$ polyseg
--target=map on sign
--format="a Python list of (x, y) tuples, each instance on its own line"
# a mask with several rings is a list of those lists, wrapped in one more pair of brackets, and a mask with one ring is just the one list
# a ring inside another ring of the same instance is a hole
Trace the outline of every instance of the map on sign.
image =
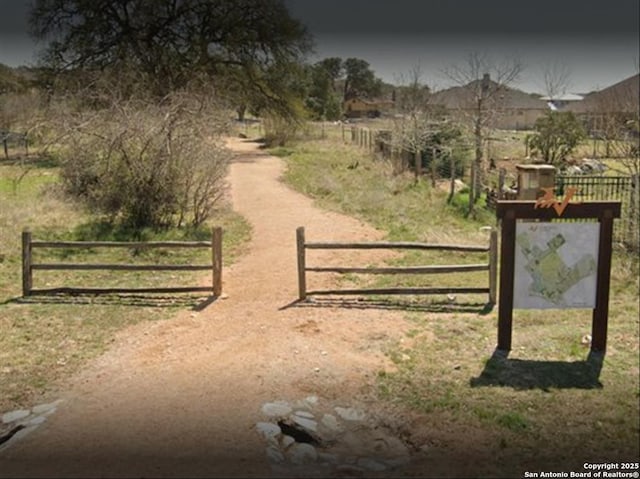
[(572, 308), (595, 308), (599, 235), (599, 223), (552, 223), (524, 222), (518, 221), (516, 227), (515, 276), (514, 281), (514, 308), (521, 309)]

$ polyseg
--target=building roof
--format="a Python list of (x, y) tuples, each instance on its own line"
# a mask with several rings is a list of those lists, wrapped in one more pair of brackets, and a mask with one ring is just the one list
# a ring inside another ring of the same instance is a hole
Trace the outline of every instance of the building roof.
[(571, 93), (566, 93), (559, 95), (553, 97), (547, 96), (540, 97), (540, 100), (547, 101), (580, 101), (584, 99), (584, 95), (580, 95)]
[(587, 94), (581, 102), (577, 102), (568, 106), (567, 109), (576, 113), (601, 112), (614, 112), (637, 113), (640, 108), (640, 74), (636, 74), (604, 89)]
[[(540, 109), (544, 110), (548, 109), (547, 103), (536, 97), (520, 90), (501, 85), (489, 79), (488, 82), (488, 88), (494, 91), (491, 98), (497, 108), (506, 109)], [(443, 106), (448, 109), (467, 109), (472, 108), (475, 104), (475, 97), (476, 93), (481, 87), (483, 80), (475, 80), (463, 86), (458, 86), (435, 92), (431, 97), (431, 103)]]

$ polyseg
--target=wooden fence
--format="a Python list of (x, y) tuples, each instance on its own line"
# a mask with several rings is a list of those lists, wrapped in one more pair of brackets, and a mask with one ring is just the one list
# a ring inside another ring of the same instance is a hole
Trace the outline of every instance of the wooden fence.
[[(27, 231), (22, 233), (22, 278), (23, 296), (28, 296), (36, 294), (57, 294), (61, 293), (82, 294), (148, 293), (212, 292), (214, 296), (219, 296), (222, 291), (222, 228), (217, 227), (212, 230), (212, 242), (205, 241), (189, 242), (166, 241), (150, 242), (100, 242), (56, 241), (33, 241), (31, 232)], [(205, 287), (196, 286), (178, 287), (120, 288), (86, 288), (64, 287), (49, 289), (33, 289), (33, 274), (34, 270), (73, 270), (77, 271), (86, 270), (137, 271), (189, 271), (212, 270), (212, 285)], [(110, 264), (35, 263), (32, 253), (34, 248), (137, 248), (210, 248), (212, 252), (212, 260), (210, 264), (189, 265), (185, 264), (179, 265), (174, 264), (158, 265)]]
[[(299, 300), (305, 300), (308, 295), (419, 295), (456, 293), (463, 294), (488, 294), (490, 304), (496, 304), (497, 274), (497, 230), (491, 230), (489, 246), (438, 245), (410, 242), (382, 242), (368, 243), (306, 242), (304, 227), (299, 227), (296, 232), (297, 238), (297, 253)], [(466, 252), (488, 252), (488, 264), (439, 265), (400, 267), (346, 267), (342, 266), (328, 267), (307, 267), (306, 262), (306, 249), (388, 249), (411, 250), (436, 250)], [(324, 272), (366, 274), (430, 274), (483, 271), (488, 271), (488, 287), (432, 287), (410, 288), (406, 287), (386, 288), (321, 290), (306, 290), (306, 272)]]

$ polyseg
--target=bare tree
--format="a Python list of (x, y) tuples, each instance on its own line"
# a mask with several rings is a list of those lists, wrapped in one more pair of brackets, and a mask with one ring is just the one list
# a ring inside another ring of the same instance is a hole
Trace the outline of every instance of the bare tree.
[(222, 118), (228, 117), (228, 113), (221, 110), (210, 91), (181, 90), (168, 95), (158, 102), (134, 99), (123, 100), (115, 97), (107, 107), (79, 110), (71, 108), (64, 114), (60, 112), (56, 126), (60, 132), (61, 174), (65, 191), (89, 207), (96, 213), (103, 214), (112, 220), (136, 228), (192, 225), (196, 228), (209, 218), (224, 194), (229, 154), (223, 147), (221, 138), (226, 126)]
[(403, 168), (407, 153), (414, 157), (416, 181), (422, 176), (422, 160), (425, 153), (430, 157), (430, 172), (432, 186), (436, 187), (437, 170), (439, 165), (449, 167), (452, 183), (455, 179), (456, 164), (459, 154), (462, 132), (458, 125), (444, 117), (441, 111), (431, 103), (431, 92), (429, 88), (422, 80), (422, 69), (418, 66), (414, 66), (409, 72), (407, 76), (401, 75), (399, 79), (401, 84), (397, 95), (398, 113), (394, 119), (391, 139), (394, 149), (402, 151)]
[[(427, 145), (429, 136), (433, 133), (434, 121), (432, 117), (429, 102), (429, 96), (430, 92), (428, 86), (422, 82), (422, 71), (420, 65), (415, 65), (406, 75), (402, 74), (399, 77), (400, 86), (396, 101), (399, 106), (399, 115), (394, 119), (391, 142), (394, 148), (403, 152), (410, 152), (415, 159), (415, 165), (416, 179), (421, 173), (421, 155)], [(405, 165), (403, 160), (403, 171)]]
[(640, 171), (640, 102), (639, 95), (640, 75), (636, 75), (599, 93), (596, 99), (592, 116), (593, 126), (605, 141), (606, 151), (606, 156), (618, 158), (622, 165), (630, 175), (638, 175)]
[(451, 66), (444, 70), (444, 74), (460, 87), (458, 102), (458, 108), (466, 124), (470, 127), (474, 140), (475, 157), (471, 167), (471, 177), (469, 199), (469, 213), (474, 215), (474, 205), (479, 196), (479, 188), (481, 181), (481, 175), (484, 170), (483, 159), (483, 144), (488, 131), (493, 125), (500, 112), (504, 92), (519, 76), (523, 68), (521, 62), (517, 59), (508, 59), (498, 63), (494, 62), (485, 54), (477, 52), (471, 52), (463, 64)]
[(571, 84), (571, 71), (566, 63), (562, 63), (557, 61), (547, 63), (543, 67), (542, 74), (543, 88), (544, 94), (551, 99), (556, 99), (566, 93)]

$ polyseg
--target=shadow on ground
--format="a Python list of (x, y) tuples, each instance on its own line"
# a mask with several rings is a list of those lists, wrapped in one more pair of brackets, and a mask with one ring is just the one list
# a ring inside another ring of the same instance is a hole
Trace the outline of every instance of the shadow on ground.
[(280, 308), (280, 310), (288, 309), (293, 307), (298, 308), (326, 308), (357, 309), (361, 310), (372, 309), (402, 311), (436, 313), (474, 313), (482, 315), (489, 314), (492, 310), (494, 305), (485, 303), (457, 303), (433, 301), (426, 301), (386, 299), (349, 298), (308, 298), (305, 300), (297, 300)]
[(84, 294), (53, 294), (49, 295), (38, 295), (15, 298), (8, 300), (4, 304), (12, 303), (15, 304), (48, 304), (85, 305), (105, 305), (160, 308), (189, 308), (195, 311), (201, 311), (216, 301), (217, 296), (177, 296), (138, 295), (128, 294), (112, 294), (106, 295)]
[(470, 379), (470, 386), (475, 387), (500, 386), (523, 390), (540, 389), (546, 391), (552, 388), (561, 389), (595, 389), (604, 387), (599, 380), (605, 354), (596, 352), (590, 352), (586, 360), (573, 362), (509, 359), (507, 353), (496, 350), (486, 363), (484, 368), (479, 377)]

